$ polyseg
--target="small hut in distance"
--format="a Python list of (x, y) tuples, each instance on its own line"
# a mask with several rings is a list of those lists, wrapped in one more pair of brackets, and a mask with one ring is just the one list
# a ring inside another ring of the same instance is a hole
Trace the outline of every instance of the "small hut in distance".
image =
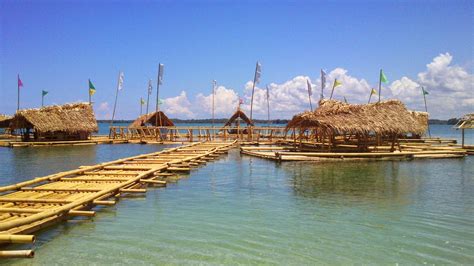
[(20, 129), (23, 140), (27, 141), (31, 139), (30, 134), (33, 134), (33, 140), (85, 140), (89, 138), (93, 132), (98, 132), (98, 125), (92, 107), (89, 103), (77, 103), (73, 104), (69, 104), (53, 106), (48, 106), (36, 109), (32, 109), (18, 110), (12, 120), (10, 126), (12, 130)]
[(133, 122), (128, 126), (134, 128), (146, 126), (161, 127), (175, 126), (173, 122), (161, 111), (157, 111), (159, 112), (154, 112), (149, 114), (145, 114), (139, 117)]
[[(229, 119), (226, 123), (225, 122), (224, 128), (229, 127), (231, 127), (233, 123), (235, 127), (238, 128), (240, 127), (242, 121), (247, 124), (247, 128), (249, 126), (254, 126), (254, 125), (253, 121), (249, 119), (247, 115), (238, 107), (236, 111)], [(238, 132), (238, 129), (229, 129), (229, 133), (234, 134)], [(247, 130), (245, 129), (240, 132), (246, 134)]]

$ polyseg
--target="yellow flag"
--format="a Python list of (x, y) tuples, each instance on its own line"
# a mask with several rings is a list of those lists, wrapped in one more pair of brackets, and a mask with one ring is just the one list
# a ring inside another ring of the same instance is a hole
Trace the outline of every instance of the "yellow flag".
[(95, 94), (96, 90), (94, 88), (90, 88), (89, 91), (89, 93), (91, 96)]
[(372, 94), (370, 95), (377, 94), (377, 91), (373, 88), (372, 88), (371, 93)]
[(342, 85), (342, 82), (341, 82), (336, 79), (334, 80), (333, 89), (337, 87), (338, 86)]

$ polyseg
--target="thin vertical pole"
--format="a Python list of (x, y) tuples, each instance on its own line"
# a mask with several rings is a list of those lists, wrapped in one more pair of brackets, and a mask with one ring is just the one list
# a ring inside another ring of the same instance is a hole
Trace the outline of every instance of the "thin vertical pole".
[(91, 97), (90, 88), (89, 91), (89, 103), (91, 106)]
[[(160, 77), (161, 65), (160, 63), (158, 69), (157, 86), (157, 91), (156, 108), (155, 121), (155, 125), (157, 126), (162, 124), (161, 121), (161, 116), (159, 112), (160, 111), (159, 102), (159, 95)], [(158, 125), (158, 118), (160, 123)], [(159, 115), (159, 119), (158, 117)]]
[(381, 100), (381, 83), (382, 69), (380, 69), (379, 78), (379, 87), (378, 102), (382, 101)]
[(17, 100), (17, 112), (20, 108), (20, 87), (19, 80), (20, 82), (19, 73), (17, 76), (17, 97), (18, 95)]
[(141, 96), (140, 101), (140, 116), (142, 116), (143, 112), (142, 113), (143, 109), (143, 99)]
[(258, 61), (256, 64), (254, 77), (252, 91), (251, 102), (250, 119), (252, 122), (253, 120), (252, 121), (253, 110), (253, 106), (254, 92), (256, 80), (258, 65)]
[(151, 84), (151, 80), (149, 80), (149, 85), (147, 89), (147, 99), (146, 112), (147, 116), (149, 112), (149, 104), (150, 92), (151, 94), (150, 88), (149, 88)]
[(270, 126), (270, 112), (269, 97), (269, 88), (267, 85), (267, 121), (269, 128)]
[(45, 106), (44, 105), (44, 95), (42, 91), (42, 96), (41, 107)]
[(368, 103), (369, 104), (370, 103), (372, 95), (372, 90), (369, 96)]
[(214, 128), (215, 111), (215, 92), (216, 84), (216, 80), (213, 80), (213, 84), (212, 99), (212, 127)]
[[(428, 114), (427, 105), (425, 91), (423, 87), (422, 88), (422, 93), (424, 98), (424, 102), (426, 114), (427, 112)], [(428, 122), (428, 129), (429, 137), (431, 138), (430, 128), (429, 123), (429, 119)]]
[(323, 69), (321, 69), (321, 92), (320, 99), (321, 101), (324, 97), (325, 80), (325, 75), (323, 79), (323, 77), (324, 73), (323, 75)]
[(120, 82), (120, 77), (121, 73), (119, 70), (119, 74), (118, 76), (116, 92), (114, 106), (113, 110), (112, 119), (110, 123), (110, 127), (114, 126), (113, 125), (115, 114), (116, 108), (118, 97), (119, 86)]
[[(311, 94), (309, 88), (308, 89), (308, 99), (309, 97), (310, 110), (313, 111), (311, 98)], [(308, 84), (309, 86), (311, 85), (309, 84)]]

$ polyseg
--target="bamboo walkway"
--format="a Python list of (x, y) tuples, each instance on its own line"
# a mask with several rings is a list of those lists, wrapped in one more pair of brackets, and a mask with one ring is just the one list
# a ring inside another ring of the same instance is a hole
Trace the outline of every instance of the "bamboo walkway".
[[(114, 205), (117, 198), (132, 193), (145, 193), (148, 185), (166, 186), (166, 177), (176, 175), (172, 172), (189, 172), (191, 168), (215, 159), (233, 147), (236, 142), (233, 142), (200, 142), (152, 153), (127, 158), (92, 166), (82, 167), (78, 169), (59, 173), (3, 187), (0, 187), (0, 214), (0, 243), (6, 244), (17, 243), (34, 243), (35, 237), (31, 233), (74, 216), (94, 216), (96, 211), (90, 210), (96, 205)], [(0, 252), (0, 257), (34, 257), (34, 250), (5, 250)]]

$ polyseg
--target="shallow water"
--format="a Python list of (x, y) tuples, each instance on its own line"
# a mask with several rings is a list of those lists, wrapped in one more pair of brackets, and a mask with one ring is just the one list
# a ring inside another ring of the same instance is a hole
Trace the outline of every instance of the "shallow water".
[[(278, 164), (272, 161), (240, 155), (238, 150), (232, 150), (229, 155), (194, 170), (178, 182), (162, 189), (149, 189), (145, 197), (120, 200), (116, 206), (102, 208), (94, 218), (63, 223), (41, 232), (38, 236), (35, 258), (30, 260), (7, 260), (12, 264), (109, 264), (113, 263), (146, 264), (362, 264), (370, 263), (387, 264), (401, 263), (474, 264), (474, 158), (406, 161), (400, 162), (313, 163), (301, 162)], [(123, 144), (75, 147), (0, 149), (0, 178), (2, 185), (75, 167), (158, 150), (164, 146)]]

